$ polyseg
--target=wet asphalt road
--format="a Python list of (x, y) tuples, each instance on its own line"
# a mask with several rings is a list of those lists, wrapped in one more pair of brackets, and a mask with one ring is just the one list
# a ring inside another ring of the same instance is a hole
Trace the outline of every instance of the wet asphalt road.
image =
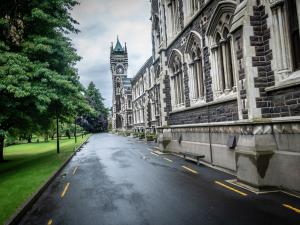
[[(296, 208), (300, 209), (300, 199), (281, 193), (275, 193), (263, 195), (257, 195), (227, 183), (223, 180), (234, 178), (232, 176), (201, 165), (197, 166), (193, 163), (172, 155), (154, 155), (148, 145), (136, 139), (117, 136), (110, 134), (98, 134), (91, 137), (88, 143), (72, 160), (59, 176), (54, 181), (20, 223), (22, 225), (41, 225), (45, 224), (62, 225), (172, 225), (236, 225), (279, 225), (300, 224), (300, 214), (281, 205), (288, 204)], [(246, 197), (214, 182), (219, 181), (224, 184), (246, 194)], [(184, 166), (197, 172), (196, 174), (182, 167)]]

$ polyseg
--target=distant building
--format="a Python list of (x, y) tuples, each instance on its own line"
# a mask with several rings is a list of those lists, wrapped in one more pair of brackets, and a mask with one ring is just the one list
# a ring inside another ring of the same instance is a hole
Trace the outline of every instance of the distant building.
[(159, 135), (159, 145), (161, 149), (174, 152), (190, 152), (204, 155), (204, 162), (235, 174), (238, 180), (256, 187), (277, 187), (300, 191), (300, 36), (300, 1), (296, 0), (151, 0), (151, 9), (153, 53), (151, 57), (132, 80), (133, 108), (133, 129), (148, 132), (156, 131)]
[(133, 111), (134, 124), (133, 125), (135, 131), (144, 131), (148, 132), (155, 133), (157, 127), (161, 126), (161, 120), (160, 112), (161, 114), (160, 93), (160, 85), (157, 81), (157, 78), (154, 71), (155, 69), (153, 65), (153, 59), (151, 56), (147, 61), (143, 67), (139, 71), (132, 81)]
[(133, 119), (132, 116), (132, 98), (131, 83), (131, 79), (127, 77), (128, 65), (128, 56), (126, 44), (123, 48), (118, 38), (116, 44), (114, 48), (113, 43), (111, 47), (110, 59), (110, 63), (112, 76), (113, 88), (113, 95), (112, 118), (112, 128), (115, 132), (115, 130), (128, 130), (132, 128)]

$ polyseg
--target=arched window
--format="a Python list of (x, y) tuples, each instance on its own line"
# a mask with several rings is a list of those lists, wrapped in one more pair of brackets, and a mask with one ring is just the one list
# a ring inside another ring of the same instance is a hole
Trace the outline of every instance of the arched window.
[(128, 107), (130, 110), (131, 106), (131, 101), (132, 100), (128, 99)]
[(133, 124), (132, 123), (132, 118), (130, 114), (128, 118), (129, 122), (129, 125)]
[[(297, 73), (292, 73), (300, 69), (300, 50), (299, 52), (300, 45), (299, 26), (300, 6), (300, 2), (297, 0), (285, 0), (280, 2), (283, 4), (278, 4), (270, 5), (272, 12), (272, 27), (271, 27), (273, 31), (272, 38), (274, 46), (272, 50), (274, 52), (275, 58), (274, 56), (275, 62), (274, 67), (276, 72), (275, 81), (276, 82), (284, 80), (292, 75), (299, 76), (299, 72)], [(277, 0), (273, 2), (278, 3)]]
[(159, 78), (161, 72), (160, 67), (160, 65), (158, 65), (155, 73), (155, 77), (156, 79)]
[(155, 46), (155, 48), (158, 48), (160, 43), (161, 43), (161, 31), (159, 21), (160, 23), (158, 15), (154, 15), (153, 18), (153, 35)]
[(222, 35), (218, 32), (215, 37), (216, 43), (214, 50), (217, 56), (215, 60), (216, 60), (216, 64), (218, 72), (218, 78), (219, 86), (218, 84), (219, 89), (217, 90), (221, 92), (221, 93), (226, 92), (228, 92), (227, 93), (231, 91), (234, 85), (233, 71), (232, 64), (231, 43), (231, 38), (230, 38), (228, 29), (225, 27), (222, 32)]
[(204, 83), (204, 78), (203, 65), (201, 47), (201, 42), (200, 35), (195, 32), (191, 32), (186, 47), (186, 52), (189, 56), (189, 62), (190, 80), (191, 100), (195, 102), (199, 100), (200, 99), (204, 99), (205, 94)]
[(296, 0), (288, 0), (287, 3), (288, 9), (289, 21), (291, 41), (291, 45), (293, 64), (293, 70), (299, 70), (300, 68), (300, 39), (299, 26), (299, 22), (298, 18), (300, 15), (300, 11), (298, 15), (297, 8), (297, 6), (300, 10), (300, 3), (296, 2)]
[(194, 15), (201, 7), (203, 3), (203, 0), (190, 0), (190, 9), (191, 15)]
[(171, 54), (169, 63), (169, 67), (171, 74), (172, 88), (173, 86), (174, 101), (173, 106), (174, 104), (174, 108), (176, 108), (184, 106), (184, 86), (183, 77), (182, 64), (181, 55), (176, 51), (178, 50), (173, 50), (172, 54)]
[(168, 3), (169, 13), (169, 18), (171, 27), (171, 31), (172, 35), (175, 35), (181, 30), (182, 26), (180, 18), (181, 17), (180, 13), (180, 9), (179, 0), (170, 0), (169, 5)]
[(217, 97), (223, 94), (228, 94), (232, 92), (236, 91), (236, 85), (234, 77), (233, 63), (232, 48), (232, 40), (231, 35), (229, 31), (231, 26), (232, 16), (234, 12), (236, 7), (236, 3), (232, 2), (221, 2), (216, 9), (209, 23), (207, 31), (207, 35), (209, 39), (211, 50), (212, 71), (214, 95)]

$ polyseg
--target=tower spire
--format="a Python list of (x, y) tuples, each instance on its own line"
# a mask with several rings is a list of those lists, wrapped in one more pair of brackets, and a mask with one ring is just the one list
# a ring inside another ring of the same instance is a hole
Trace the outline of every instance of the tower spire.
[(119, 40), (119, 36), (117, 34), (117, 41), (116, 45), (114, 49), (115, 52), (124, 52), (124, 49), (121, 44)]

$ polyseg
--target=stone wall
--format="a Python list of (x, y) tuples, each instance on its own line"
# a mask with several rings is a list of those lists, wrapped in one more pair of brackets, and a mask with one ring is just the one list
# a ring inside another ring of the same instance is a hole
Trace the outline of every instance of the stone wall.
[[(164, 150), (178, 153), (181, 152), (191, 152), (195, 154), (204, 154), (204, 161), (213, 165), (224, 169), (236, 174), (238, 180), (258, 188), (282, 188), (291, 190), (300, 191), (300, 147), (300, 123), (266, 123), (262, 124), (256, 123), (238, 123), (230, 125), (214, 124), (209, 125), (173, 126), (167, 129), (160, 129), (159, 133), (170, 139), (164, 139)], [(227, 145), (228, 139), (233, 137), (236, 139), (236, 148), (230, 149)]]
[(274, 91), (268, 92), (266, 97), (262, 97), (258, 99), (257, 105), (262, 108), (262, 117), (265, 118), (270, 118), (294, 116), (300, 116), (300, 86), (297, 87), (289, 88)]
[(229, 121), (233, 121), (238, 120), (238, 111), (237, 102), (236, 100), (228, 102), (214, 105), (213, 105), (185, 110), (184, 111), (171, 113), (170, 118), (170, 125), (189, 124), (201, 123), (214, 122)]

